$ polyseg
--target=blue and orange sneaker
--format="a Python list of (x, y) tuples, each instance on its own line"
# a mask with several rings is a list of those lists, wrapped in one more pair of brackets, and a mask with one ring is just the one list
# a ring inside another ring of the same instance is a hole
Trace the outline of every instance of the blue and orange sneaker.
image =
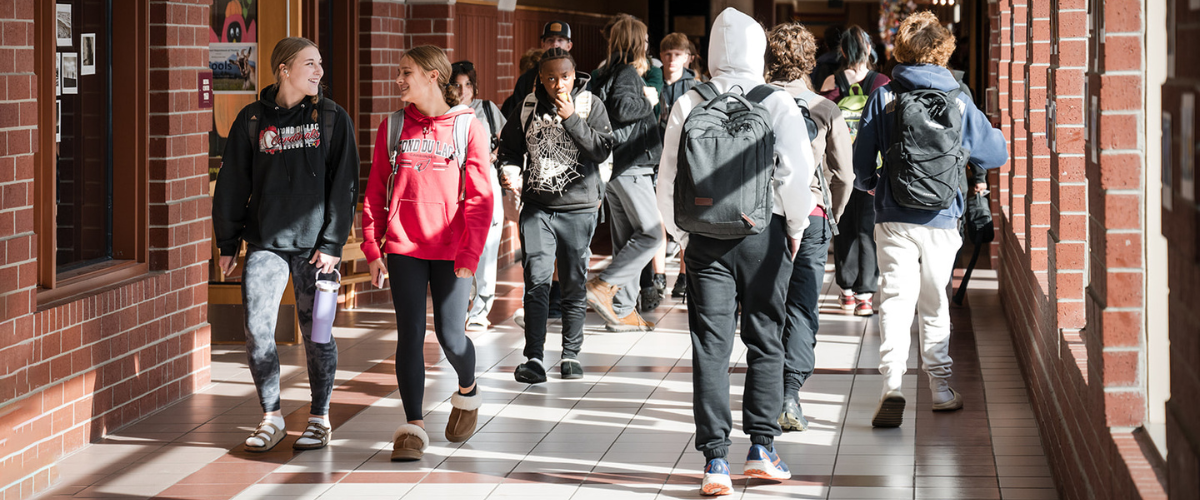
[(791, 473), (787, 466), (779, 457), (774, 450), (759, 444), (754, 444), (750, 447), (744, 469), (744, 474), (750, 477), (775, 480), (786, 480), (791, 478)]
[(705, 467), (701, 487), (701, 493), (708, 496), (729, 495), (733, 493), (729, 463), (723, 458), (714, 458), (709, 461)]

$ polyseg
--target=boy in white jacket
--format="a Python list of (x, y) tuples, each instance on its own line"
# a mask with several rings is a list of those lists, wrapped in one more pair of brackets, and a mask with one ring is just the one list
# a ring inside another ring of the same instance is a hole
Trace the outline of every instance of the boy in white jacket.
[[(784, 352), (781, 335), (785, 321), (785, 301), (793, 257), (816, 203), (809, 188), (814, 170), (811, 143), (793, 138), (807, 136), (803, 115), (789, 94), (777, 91), (761, 102), (772, 116), (772, 128), (776, 134), (773, 185), (773, 219), (769, 227), (756, 235), (730, 240), (683, 234), (675, 223), (675, 183), (682, 128), (690, 112), (703, 100), (694, 89), (676, 101), (668, 120), (657, 188), (658, 205), (668, 232), (684, 245), (689, 293), (688, 313), (693, 349), (694, 416), (697, 428), (696, 448), (704, 453), (707, 462), (701, 492), (709, 496), (733, 493), (727, 459), (732, 423), (729, 401), (729, 362), (741, 303), (742, 340), (749, 348), (743, 405), (743, 431), (752, 437), (745, 470), (748, 476), (780, 480), (790, 478), (790, 472), (774, 451), (773, 438), (782, 433), (776, 418), (782, 405)], [(711, 32), (709, 66), (717, 92), (746, 92), (763, 83), (766, 36), (760, 25), (748, 16), (729, 7), (715, 19)]]

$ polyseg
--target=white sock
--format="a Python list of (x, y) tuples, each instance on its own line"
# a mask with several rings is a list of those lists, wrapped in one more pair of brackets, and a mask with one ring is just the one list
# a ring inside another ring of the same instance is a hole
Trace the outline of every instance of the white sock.
[(954, 396), (946, 379), (931, 378), (930, 385), (932, 399), (934, 404), (941, 404), (953, 400)]
[[(328, 415), (320, 416), (316, 416), (310, 415), (308, 422), (321, 424), (326, 427), (331, 427), (328, 417)], [(321, 442), (321, 439), (314, 437), (308, 437), (303, 435), (297, 440), (297, 444), (306, 445), (317, 444)]]
[(854, 292), (850, 290), (843, 290), (842, 293), (843, 296), (848, 297), (853, 296), (854, 294)]
[(855, 296), (856, 300), (867, 300), (872, 298), (873, 297), (873, 293), (866, 293), (862, 294), (856, 294)]
[[(284, 420), (282, 416), (272, 415), (270, 416), (264, 416), (261, 422), (275, 425), (281, 432), (286, 432), (284, 428)], [(256, 434), (255, 436), (248, 437), (245, 441), (246, 446), (255, 447), (265, 446), (266, 442)], [(268, 428), (263, 431), (269, 433), (272, 431)]]

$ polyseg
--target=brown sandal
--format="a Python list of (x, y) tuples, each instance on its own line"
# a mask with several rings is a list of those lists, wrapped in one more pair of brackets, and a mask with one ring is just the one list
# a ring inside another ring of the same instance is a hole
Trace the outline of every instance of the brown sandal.
[(311, 450), (324, 448), (328, 445), (331, 437), (331, 428), (320, 423), (310, 421), (300, 438), (317, 439), (319, 443), (307, 444), (301, 444), (298, 440), (293, 443), (293, 448), (297, 450)]
[(248, 437), (253, 438), (258, 438), (265, 443), (261, 446), (252, 446), (247, 444), (245, 447), (247, 451), (254, 452), (265, 452), (270, 450), (282, 441), (286, 435), (286, 431), (269, 422), (264, 421), (260, 423), (253, 433)]

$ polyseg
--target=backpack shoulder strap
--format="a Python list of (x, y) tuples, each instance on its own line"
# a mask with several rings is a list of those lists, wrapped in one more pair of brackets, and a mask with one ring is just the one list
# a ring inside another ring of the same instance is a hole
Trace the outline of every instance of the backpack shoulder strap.
[(878, 75), (878, 73), (872, 70), (869, 70), (862, 83), (862, 89), (865, 94), (869, 94), (873, 86), (875, 80)]
[(749, 91), (746, 95), (747, 100), (756, 103), (761, 103), (773, 93), (782, 89), (767, 84), (763, 84), (757, 86)]
[(475, 116), (472, 114), (463, 113), (455, 117), (453, 128), (455, 155), (460, 171), (460, 179), (459, 202), (465, 201), (465, 186), (466, 172), (465, 163), (468, 152), (468, 148), (469, 132), (471, 121)]
[(489, 130), (491, 130), (494, 135), (498, 135), (500, 131), (496, 130), (496, 126), (492, 109), (493, 104), (487, 100), (482, 101), (482, 105), (487, 123), (488, 121)]
[(834, 74), (835, 82), (835, 86), (839, 91), (839, 99), (849, 95), (850, 85), (843, 71), (835, 71)]
[(536, 110), (537, 100), (535, 93), (531, 92), (525, 96), (521, 105), (521, 122), (523, 130), (527, 133), (531, 118)]
[(402, 109), (395, 111), (389, 116), (388, 123), (388, 140), (387, 145), (389, 149), (389, 157), (393, 166), (394, 171), (396, 167), (396, 158), (399, 148), (399, 141), (403, 126), (404, 120), (404, 110)]
[(259, 101), (257, 99), (246, 107), (249, 114), (246, 125), (247, 136), (249, 142), (256, 152), (260, 149), (259, 141), (260, 125), (263, 113), (263, 108)]
[(710, 101), (718, 96), (715, 85), (711, 82), (705, 82), (705, 83), (697, 85), (691, 89), (696, 91), (701, 97), (703, 101)]
[(593, 94), (587, 90), (582, 90), (575, 98), (575, 103), (576, 113), (579, 114), (580, 118), (586, 121), (589, 117), (592, 105)]

